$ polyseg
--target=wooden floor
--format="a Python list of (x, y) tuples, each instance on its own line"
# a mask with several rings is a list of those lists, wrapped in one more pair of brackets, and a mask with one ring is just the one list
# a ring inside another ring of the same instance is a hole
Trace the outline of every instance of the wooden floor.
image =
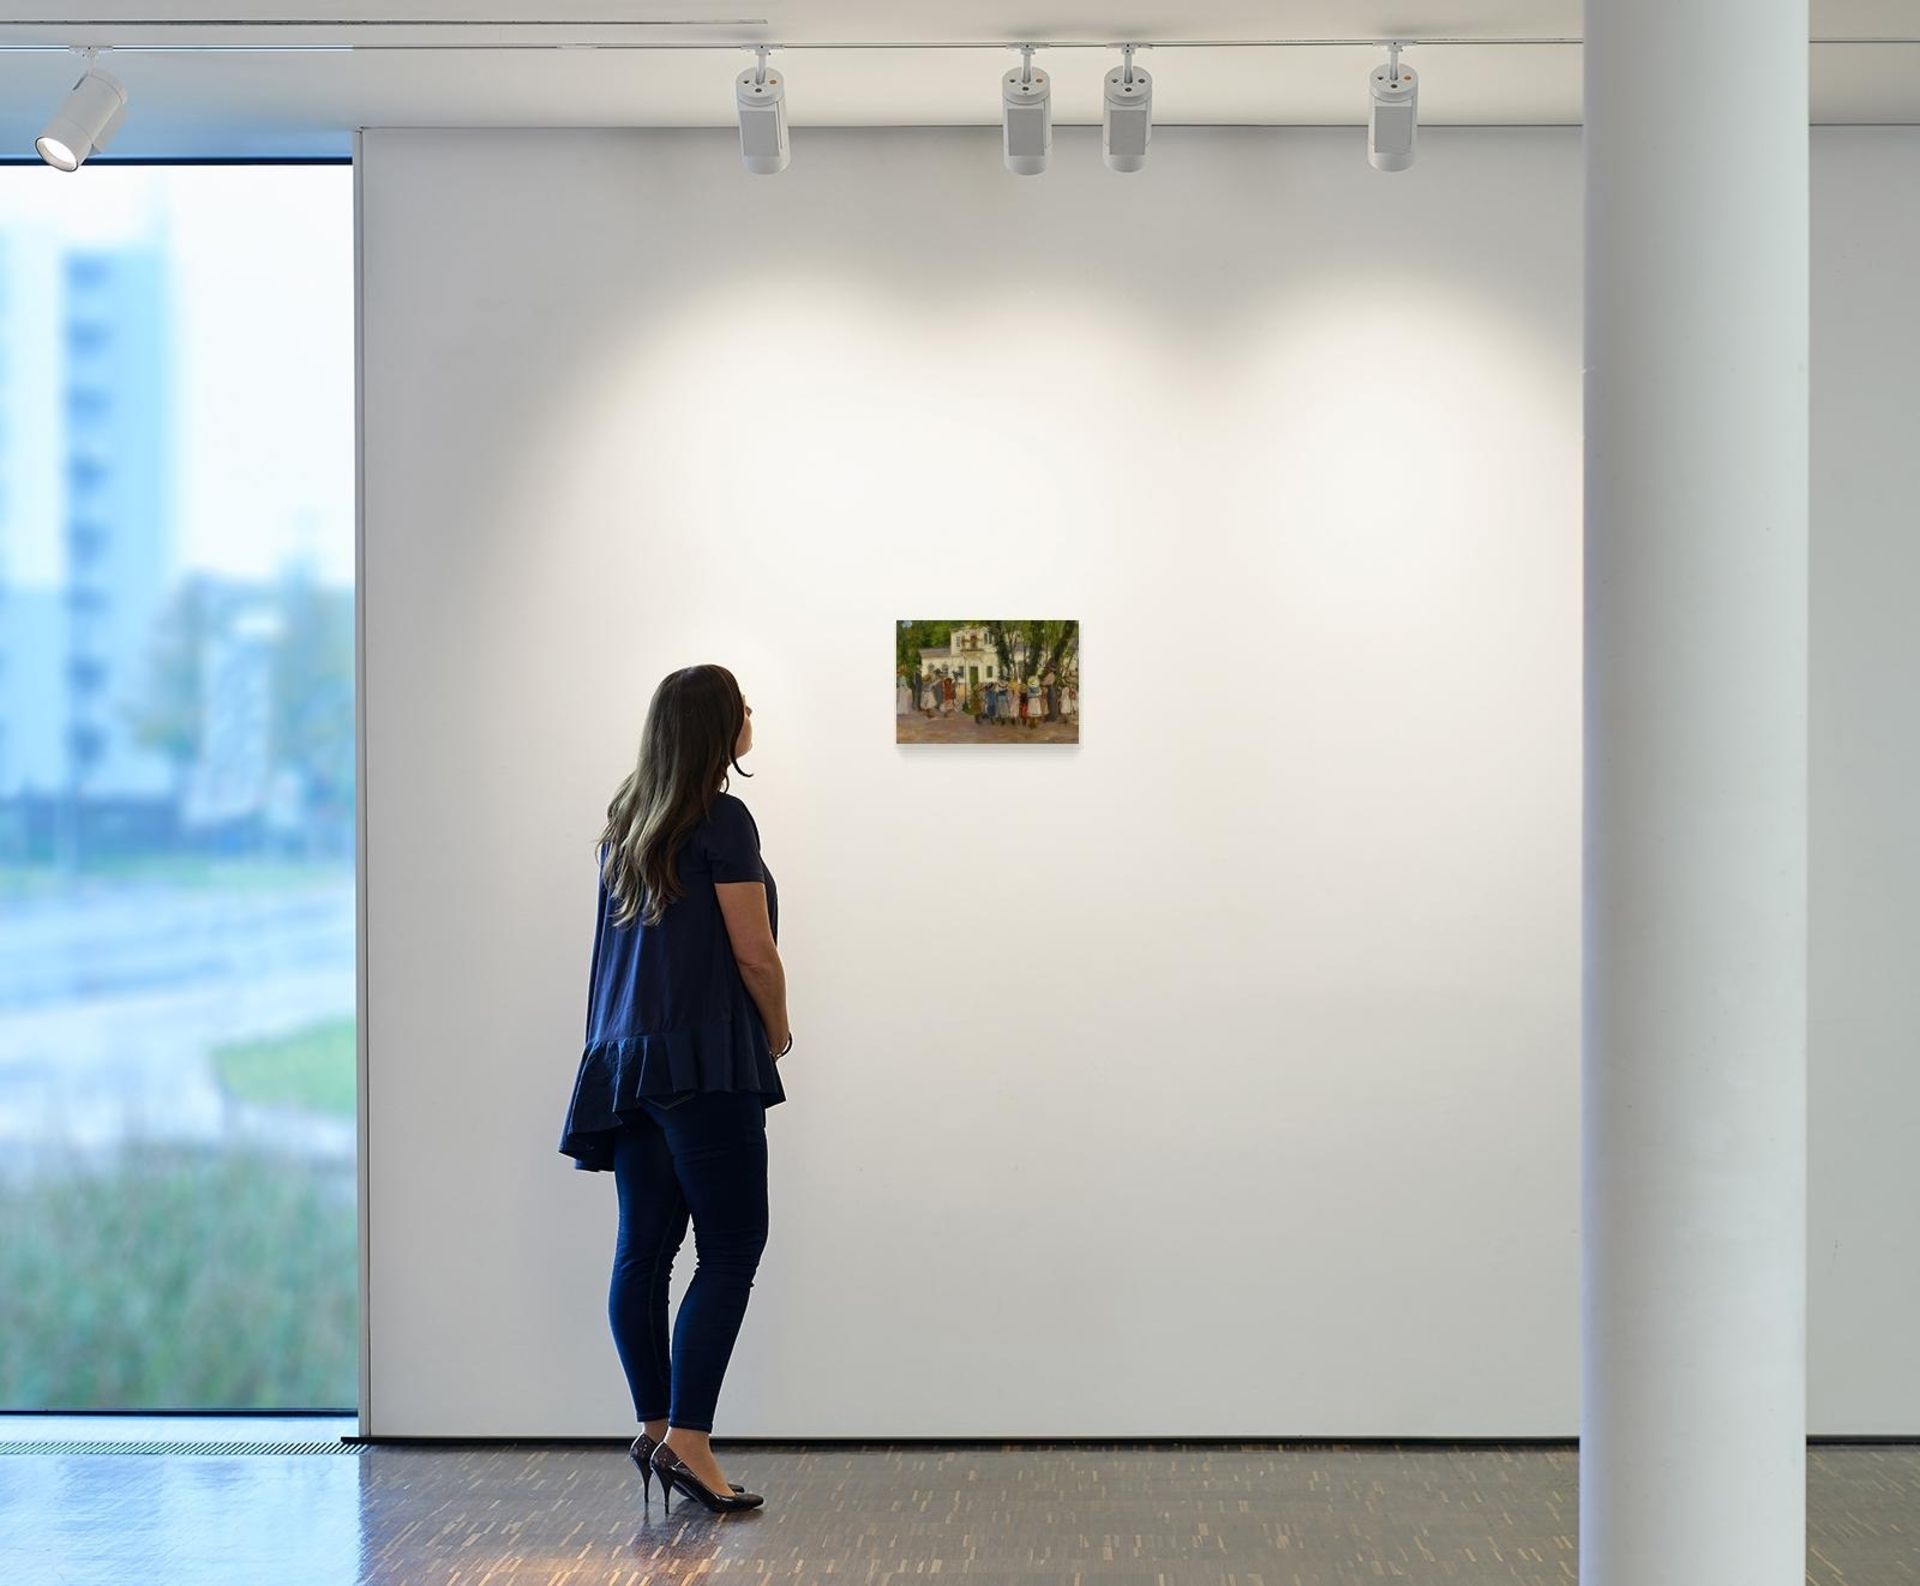
[[(702, 1580), (879, 1586), (957, 1577), (975, 1586), (1043, 1582), (1113, 1586), (1366, 1586), (1382, 1583), (1570, 1583), (1576, 1579), (1577, 1461), (1572, 1449), (1212, 1446), (718, 1446), (731, 1478), (768, 1495), (765, 1509), (717, 1518), (685, 1500), (643, 1510), (639, 1477), (618, 1448), (514, 1445), (478, 1449), (384, 1448), (341, 1454), (26, 1453), (0, 1457), (0, 1579), (8, 1586), (353, 1586), (578, 1586)], [(1816, 1586), (1920, 1586), (1920, 1446), (1817, 1446), (1809, 1452), (1809, 1580)]]

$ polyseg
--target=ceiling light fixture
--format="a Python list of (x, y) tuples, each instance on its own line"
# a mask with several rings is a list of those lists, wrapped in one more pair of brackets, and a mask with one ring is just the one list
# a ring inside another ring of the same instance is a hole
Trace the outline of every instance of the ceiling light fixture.
[(757, 64), (742, 71), (736, 79), (736, 102), (740, 131), (742, 163), (753, 174), (777, 174), (790, 164), (790, 141), (782, 76), (768, 69), (769, 45), (754, 46)]
[(1413, 164), (1417, 117), (1418, 73), (1398, 62), (1402, 46), (1399, 42), (1388, 43), (1389, 65), (1373, 69), (1369, 81), (1371, 105), (1368, 145), (1368, 159), (1375, 169), (1390, 172), (1404, 171)]
[(1116, 172), (1133, 172), (1144, 168), (1152, 129), (1152, 74), (1133, 65), (1136, 44), (1122, 44), (1123, 65), (1107, 73), (1104, 82), (1103, 146), (1106, 165)]
[(1009, 70), (1003, 77), (1003, 151), (1008, 171), (1021, 175), (1041, 174), (1046, 169), (1051, 143), (1050, 83), (1046, 73), (1033, 68), (1034, 45), (1017, 45), (1023, 57), (1021, 66)]
[(76, 171), (93, 153), (104, 149), (124, 120), (128, 96), (120, 82), (96, 64), (97, 51), (91, 48), (82, 51), (87, 67), (34, 145), (45, 163), (66, 172)]

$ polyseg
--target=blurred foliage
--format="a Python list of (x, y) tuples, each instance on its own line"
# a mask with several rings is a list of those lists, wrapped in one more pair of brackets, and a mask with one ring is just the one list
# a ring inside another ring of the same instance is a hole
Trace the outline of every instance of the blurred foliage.
[(203, 674), (207, 645), (243, 617), (269, 612), (275, 620), (271, 654), (272, 706), (270, 736), (272, 765), (297, 771), (310, 811), (337, 818), (352, 811), (355, 768), (354, 673), (354, 590), (317, 583), (304, 568), (294, 564), (274, 585), (241, 583), (202, 573), (182, 579), (154, 622), (142, 692), (125, 714), (136, 740), (165, 755), (181, 782), (201, 753)]
[(325, 818), (352, 818), (356, 769), (355, 720), (354, 590), (320, 585), (296, 567), (284, 577), (277, 591), (282, 627), (274, 665), (274, 741), (276, 762), (298, 768), (310, 811)]
[(201, 1152), (145, 1145), (124, 1151), (102, 1172), (79, 1167), (0, 1178), (0, 1409), (337, 1409), (358, 1403), (357, 1219), (353, 1168), (252, 1151)]
[(200, 751), (203, 659), (206, 642), (223, 621), (219, 588), (210, 578), (194, 577), (180, 581), (155, 620), (149, 646), (147, 670), (140, 697), (124, 711), (135, 739), (163, 755), (173, 769), (178, 787)]

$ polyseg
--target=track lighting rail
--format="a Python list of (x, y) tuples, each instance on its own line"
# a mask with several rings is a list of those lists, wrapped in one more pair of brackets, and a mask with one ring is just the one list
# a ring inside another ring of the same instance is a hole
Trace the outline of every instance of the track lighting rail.
[[(617, 29), (764, 29), (770, 24), (759, 18), (688, 21), (617, 21), (605, 19), (489, 19), (483, 22), (443, 19), (263, 18), (12, 18), (0, 23), (0, 53), (64, 52), (76, 46), (66, 42), (9, 43), (4, 33), (27, 28), (114, 33), (151, 30), (337, 29), (351, 35), (394, 29), (583, 31)], [(606, 38), (560, 42), (446, 40), (398, 42), (354, 38), (351, 42), (112, 42), (108, 38), (88, 41), (115, 53), (492, 52), (539, 52), (560, 50), (647, 51), (727, 51), (773, 41), (739, 38)], [(1236, 50), (1375, 49), (1387, 41), (1365, 37), (1162, 39), (1068, 38), (1032, 41), (1037, 50), (1109, 50), (1128, 42), (1152, 50)], [(864, 40), (779, 41), (784, 51), (1005, 51), (1025, 40)], [(1582, 38), (1562, 35), (1473, 37), (1398, 33), (1394, 38), (1404, 48), (1578, 48)], [(1812, 46), (1832, 48), (1920, 46), (1920, 36), (1814, 36)]]

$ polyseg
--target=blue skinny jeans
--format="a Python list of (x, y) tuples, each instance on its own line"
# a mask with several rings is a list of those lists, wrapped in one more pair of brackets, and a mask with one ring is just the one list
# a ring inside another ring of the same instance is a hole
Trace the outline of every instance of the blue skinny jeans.
[[(620, 1221), (609, 1296), (610, 1326), (640, 1422), (665, 1416), (674, 1427), (711, 1432), (721, 1384), (737, 1338), (768, 1231), (768, 1167), (764, 1097), (752, 1092), (701, 1092), (667, 1104), (645, 1101), (617, 1138), (614, 1162)], [(670, 1271), (691, 1219), (698, 1263), (669, 1336), (668, 1310)]]

